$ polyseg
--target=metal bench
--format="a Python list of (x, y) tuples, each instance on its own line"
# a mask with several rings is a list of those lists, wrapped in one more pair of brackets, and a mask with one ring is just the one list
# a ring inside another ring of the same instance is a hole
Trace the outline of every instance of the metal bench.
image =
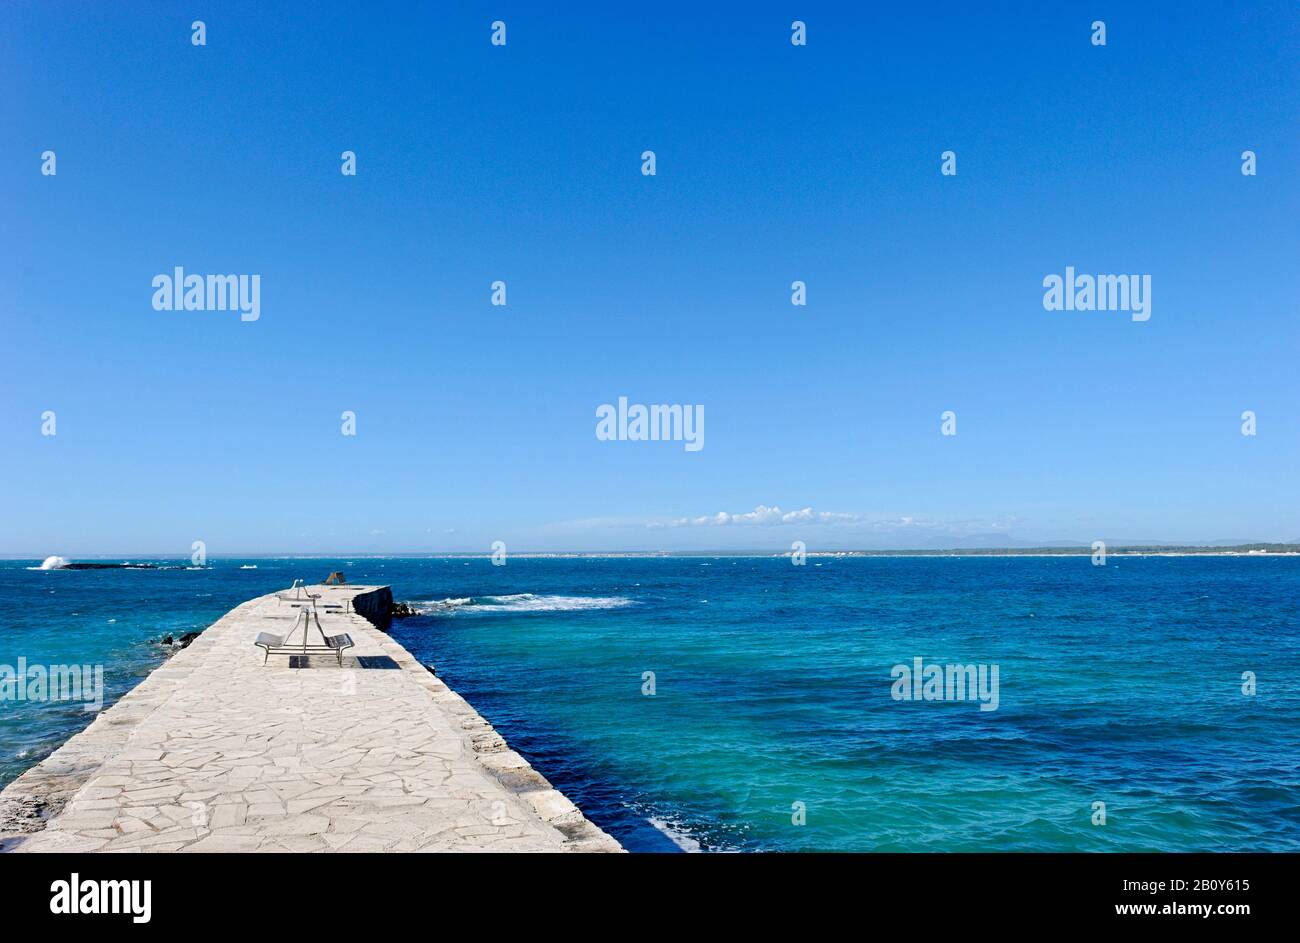
[(354, 647), (355, 643), (349, 634), (345, 633), (325, 637), (325, 642), (326, 646), (335, 651), (338, 657), (339, 666), (342, 667), (342, 655), (344, 650)]
[(302, 579), (295, 579), (290, 589), (294, 594), (290, 596), (277, 592), (276, 597), (279, 602), (283, 602), (287, 601), (304, 603), (319, 598), (320, 594), (311, 594)]
[[(355, 646), (354, 640), (346, 632), (328, 636), (321, 625), (314, 599), (309, 610), (305, 604), (299, 609), (294, 625), (287, 635), (282, 637), (268, 632), (260, 632), (254, 641), (255, 645), (264, 649), (264, 665), (268, 663), (270, 654), (307, 655), (313, 652), (333, 652), (336, 656), (341, 668), (343, 652)], [(324, 644), (308, 644), (308, 637), (312, 620)], [(300, 627), (303, 635), (301, 643), (294, 643), (290, 641)]]
[(343, 651), (355, 647), (355, 642), (349, 634), (345, 633), (323, 637), (325, 645), (286, 644), (286, 638), (262, 631), (254, 641), (255, 645), (264, 649), (264, 666), (269, 660), (270, 654), (304, 655), (312, 653), (333, 652), (337, 657), (340, 668), (342, 664)]
[(265, 651), (264, 664), (269, 660), (269, 655), (275, 650), (282, 649), (284, 645), (284, 638), (270, 633), (263, 632), (258, 634), (254, 642), (255, 646), (263, 647)]
[[(318, 607), (328, 610), (341, 610), (346, 613), (351, 613), (351, 596), (346, 596), (342, 602), (320, 602), (323, 593), (319, 592), (313, 593), (303, 580), (296, 578), (288, 591), (275, 593), (278, 604), (289, 603), (291, 608), (298, 608), (304, 606)], [(339, 587), (327, 587), (332, 590)]]

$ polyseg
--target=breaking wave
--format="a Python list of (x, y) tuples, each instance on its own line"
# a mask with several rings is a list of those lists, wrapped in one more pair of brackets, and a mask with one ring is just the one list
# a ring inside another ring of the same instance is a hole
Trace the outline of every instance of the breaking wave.
[(447, 598), (442, 600), (419, 601), (415, 606), (423, 614), (450, 614), (463, 612), (482, 613), (545, 612), (576, 611), (620, 608), (634, 604), (633, 600), (622, 596), (602, 597), (582, 597), (524, 593), (494, 596)]

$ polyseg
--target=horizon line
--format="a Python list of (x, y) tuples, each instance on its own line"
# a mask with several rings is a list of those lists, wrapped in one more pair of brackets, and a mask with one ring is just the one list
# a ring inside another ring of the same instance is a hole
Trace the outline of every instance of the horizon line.
[[(806, 556), (850, 555), (867, 556), (978, 555), (1089, 554), (1094, 552), (1090, 544), (1045, 544), (1036, 546), (1006, 547), (849, 548), (806, 549)], [(275, 551), (206, 553), (208, 560), (265, 559), (326, 559), (346, 557), (365, 559), (400, 558), (492, 558), (493, 551), (467, 550), (423, 551), (419, 550), (386, 551), (369, 550), (358, 552), (336, 551)], [(702, 556), (785, 557), (793, 552), (789, 549), (776, 550), (758, 549), (639, 549), (597, 550), (553, 549), (508, 552), (508, 557), (620, 557), (637, 556), (682, 557)], [(1241, 543), (1163, 543), (1159, 542), (1106, 544), (1105, 553), (1143, 551), (1195, 551), (1207, 553), (1255, 550), (1282, 550), (1300, 554), (1300, 541), (1256, 541)], [(191, 560), (187, 554), (145, 553), (91, 553), (79, 555), (75, 559), (112, 559)], [(15, 553), (0, 553), (0, 561), (43, 561), (52, 555), (34, 555)]]

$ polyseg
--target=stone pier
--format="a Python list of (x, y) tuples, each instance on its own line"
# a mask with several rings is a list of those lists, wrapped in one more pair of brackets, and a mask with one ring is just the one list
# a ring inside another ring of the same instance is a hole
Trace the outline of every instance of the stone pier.
[(315, 586), (326, 633), (349, 633), (357, 646), (345, 653), (341, 669), (333, 654), (265, 658), (252, 641), (261, 631), (284, 636), (296, 620), (297, 608), (273, 594), (253, 599), (228, 613), (43, 762), (22, 775), (0, 794), (0, 850), (17, 852), (166, 851), (250, 852), (617, 851), (622, 849), (514, 752), (471, 706), (360, 613), (388, 612), (378, 601), (392, 598), (387, 586)]

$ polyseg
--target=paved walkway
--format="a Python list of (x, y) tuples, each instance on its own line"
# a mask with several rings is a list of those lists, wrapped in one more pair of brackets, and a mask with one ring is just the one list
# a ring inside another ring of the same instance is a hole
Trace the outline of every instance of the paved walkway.
[[(357, 643), (339, 668), (333, 655), (311, 656), (309, 668), (290, 668), (288, 656), (272, 656), (267, 667), (252, 640), (260, 630), (285, 635), (297, 612), (271, 594), (243, 604), (222, 618), (43, 763), (15, 781), (0, 796), (10, 822), (15, 809), (60, 809), (39, 832), (2, 835), (6, 851), (616, 851), (621, 849), (515, 753), (475, 711), (398, 644), (354, 613), (328, 611), (320, 616), (328, 633), (347, 631)], [(341, 602), (377, 587), (325, 587), (322, 602)]]

